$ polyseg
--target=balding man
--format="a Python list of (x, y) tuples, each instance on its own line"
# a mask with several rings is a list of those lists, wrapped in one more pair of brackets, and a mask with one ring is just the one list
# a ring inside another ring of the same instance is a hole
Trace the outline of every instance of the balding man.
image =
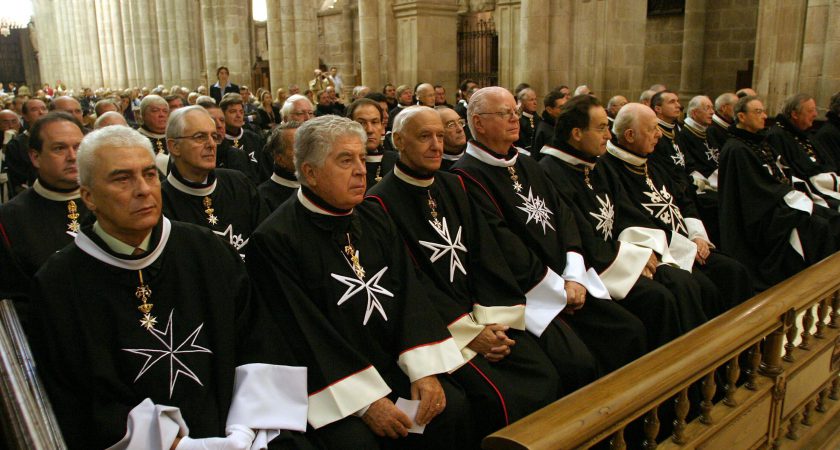
[(108, 126), (117, 125), (128, 126), (126, 119), (123, 115), (115, 111), (107, 111), (97, 118), (94, 124), (94, 129), (98, 129), (103, 128)]
[[(579, 233), (572, 214), (552, 186), (539, 164), (530, 157), (522, 157), (513, 145), (519, 138), (519, 119), (514, 98), (507, 90), (499, 87), (489, 87), (478, 90), (472, 97), (468, 107), (469, 125), (476, 140), (468, 142), (466, 153), (453, 167), (452, 171), (462, 176), (472, 199), (480, 205), (489, 221), (505, 225), (497, 228), (497, 239), (506, 255), (521, 255), (516, 261), (532, 260), (542, 277), (535, 283), (532, 278), (522, 282), (521, 286), (526, 295), (542, 296), (546, 306), (544, 321), (537, 321), (541, 326), (530, 330), (542, 339), (549, 335), (541, 334), (547, 329), (561, 328), (561, 334), (572, 328), (595, 356), (604, 370), (611, 371), (631, 361), (646, 351), (645, 328), (637, 318), (611, 301), (606, 287), (598, 276), (584, 260)], [(552, 357), (565, 351), (566, 347), (546, 350)], [(514, 272), (527, 273), (535, 270), (518, 267)], [(577, 364), (571, 355), (567, 364)], [(572, 313), (559, 315), (564, 310)]]
[(656, 94), (656, 92), (652, 90), (646, 90), (641, 93), (639, 100), (639, 103), (644, 104), (642, 105), (650, 106), (650, 102), (652, 97)]
[(24, 122), (24, 130), (16, 135), (14, 139), (7, 143), (5, 157), (8, 171), (9, 195), (13, 196), (29, 188), (34, 182), (37, 177), (37, 172), (29, 157), (29, 147), (30, 131), (34, 124), (39, 118), (47, 113), (47, 106), (42, 100), (34, 98), (25, 102), (22, 107)]
[(714, 114), (712, 117), (712, 123), (707, 130), (707, 136), (710, 146), (721, 150), (730, 135), (729, 129), (734, 122), (734, 107), (739, 98), (733, 93), (724, 93), (717, 97), (714, 104)]
[[(79, 101), (72, 97), (68, 96), (60, 96), (52, 101), (50, 105), (50, 110), (61, 111), (68, 113), (74, 116), (79, 122), (84, 124), (84, 115), (82, 107)], [(85, 132), (90, 131), (86, 129)]]
[(417, 86), (415, 93), (415, 96), (417, 100), (417, 104), (423, 106), (434, 108), (435, 104), (435, 90), (433, 85), (428, 83), (422, 83)]
[(292, 94), (285, 102), (282, 107), (281, 111), (282, 121), (291, 121), (304, 122), (315, 117), (313, 104), (307, 97), (299, 94)]
[(742, 88), (742, 89), (737, 90), (736, 95), (739, 99), (743, 98), (747, 96), (757, 96), (757, 95), (756, 91), (751, 88)]
[(540, 120), (537, 110), (537, 97), (534, 90), (529, 87), (521, 90), (517, 95), (517, 109), (520, 115), (520, 134), (519, 139), (514, 145), (523, 150), (526, 155), (532, 156), (540, 150), (533, 148), (534, 140)]
[[(664, 233), (650, 238), (663, 253), (666, 249), (673, 261), (683, 269), (695, 273), (703, 291), (704, 305), (707, 316), (712, 318), (750, 297), (753, 292), (746, 269), (738, 262), (716, 251), (691, 195), (660, 165), (650, 163), (649, 158), (656, 148), (657, 142), (662, 134), (656, 114), (648, 107), (640, 104), (627, 104), (619, 113), (616, 119), (614, 132), (617, 137), (617, 143), (609, 142), (601, 163), (608, 174), (608, 179), (620, 184), (637, 210), (646, 215), (653, 225)], [(719, 302), (706, 301), (718, 296)]]
[(616, 115), (621, 108), (629, 102), (625, 96), (617, 95), (610, 98), (607, 104), (606, 109), (607, 114), (610, 127), (612, 127)]
[(270, 212), (274, 211), (284, 202), (293, 195), (300, 185), (294, 173), (294, 137), (296, 131), (302, 123), (294, 121), (288, 121), (274, 128), (268, 138), (266, 145), (266, 151), (273, 155), (273, 173), (270, 178), (258, 186), (259, 195), (265, 200)]
[(443, 152), (441, 164), (441, 170), (448, 171), (456, 161), (463, 156), (466, 148), (467, 140), (465, 132), (466, 123), (452, 108), (445, 106), (438, 106), (436, 108), (444, 128), (444, 133)]
[(768, 130), (767, 137), (768, 142), (783, 164), (789, 168), (789, 176), (805, 181), (815, 202), (837, 209), (840, 205), (840, 166), (830, 151), (811, 138), (809, 132), (817, 115), (816, 101), (810, 94), (799, 93), (786, 98), (781, 111), (776, 117), (776, 124)]

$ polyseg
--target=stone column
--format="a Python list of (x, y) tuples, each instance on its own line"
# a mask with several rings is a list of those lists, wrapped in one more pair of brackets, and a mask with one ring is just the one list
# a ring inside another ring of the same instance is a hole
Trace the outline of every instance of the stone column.
[(494, 19), (498, 35), (499, 49), (499, 85), (511, 89), (518, 83), (517, 79), (519, 75), (516, 71), (520, 64), (520, 32), (521, 0), (499, 0), (496, 4)]
[(118, 7), (120, 11), (120, 22), (122, 26), (122, 36), (125, 52), (127, 83), (132, 87), (142, 88), (145, 83), (140, 76), (138, 67), (140, 59), (139, 40), (134, 31), (134, 21), (133, 23), (134, 14), (132, 5), (125, 2), (119, 2)]
[(161, 78), (158, 82), (163, 84), (168, 88), (173, 84), (177, 82), (173, 65), (177, 60), (173, 56), (175, 44), (174, 40), (178, 38), (177, 33), (171, 28), (176, 18), (172, 2), (168, 0), (151, 0), (154, 10), (157, 26), (155, 32), (158, 42), (158, 53), (161, 70)]
[(113, 52), (114, 48), (113, 37), (113, 24), (110, 19), (109, 4), (108, 0), (94, 0), (94, 10), (97, 27), (97, 37), (99, 45), (99, 55), (100, 61), (103, 71), (103, 84), (111, 87), (115, 86), (114, 82), (115, 74), (115, 60)]
[(707, 0), (686, 0), (685, 6), (681, 72), (679, 92), (686, 102), (696, 95), (700, 95), (703, 91), (703, 68), (705, 37), (706, 11)]
[(550, 5), (548, 0), (530, 0), (521, 3), (520, 16), (519, 46), (513, 50), (521, 52), (522, 58), (514, 73), (511, 88), (522, 81), (531, 84), (536, 93), (540, 96), (546, 91), (548, 80), (549, 40), (549, 25)]
[(283, 64), (283, 44), (282, 40), (283, 34), (280, 24), (281, 0), (266, 0), (267, 12), (266, 30), (268, 45), (268, 56), (270, 76), (270, 81), (273, 97), (279, 87), (286, 89), (284, 77)]
[(95, 9), (94, 0), (82, 0), (80, 3), (82, 13), (84, 17), (81, 25), (86, 56), (86, 62), (83, 66), (82, 74), (87, 75), (89, 86), (94, 89), (105, 86), (103, 74), (103, 67), (100, 52), (101, 45), (98, 33), (98, 26)]
[(760, 0), (757, 31), (755, 64), (753, 88), (761, 95), (765, 97), (765, 107), (770, 115), (777, 113), (784, 98), (798, 91), (799, 87), (808, 0)]
[(122, 89), (132, 87), (128, 80), (128, 62), (126, 56), (123, 24), (121, 15), (119, 2), (116, 0), (109, 0), (104, 3), (107, 5), (108, 17), (110, 17), (112, 52), (114, 64), (114, 69), (113, 71), (114, 77), (112, 81), (113, 85)]
[(376, 91), (384, 85), (381, 75), (379, 36), (379, 12), (376, 0), (359, 0), (358, 4), (360, 52), (360, 63), (361, 79), (360, 84), (367, 86)]
[(384, 84), (388, 82), (397, 83), (397, 67), (396, 58), (397, 52), (396, 41), (397, 43), (396, 34), (397, 26), (393, 6), (393, 0), (382, 0), (378, 2), (379, 10), (379, 19), (378, 23), (379, 37), (380, 71), (380, 78), (381, 84), (373, 89), (381, 91)]
[(413, 85), (419, 82), (440, 83), (449, 91), (454, 91), (458, 83), (457, 46), (457, 5), (454, 1), (440, 0), (410, 1), (395, 1), (394, 9), (397, 25), (397, 82)]
[(840, 65), (837, 61), (837, 53), (840, 49), (840, 33), (837, 29), (840, 24), (840, 20), (837, 16), (840, 12), (840, 5), (837, 1), (821, 0), (810, 0), (808, 3), (806, 21), (804, 29), (804, 37), (799, 91), (805, 92), (814, 96), (821, 112), (829, 105), (830, 97), (840, 89)]

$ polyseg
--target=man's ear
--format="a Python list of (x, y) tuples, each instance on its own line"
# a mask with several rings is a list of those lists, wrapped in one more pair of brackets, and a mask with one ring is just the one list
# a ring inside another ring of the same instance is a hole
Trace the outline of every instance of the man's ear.
[(392, 138), (393, 144), (396, 149), (400, 150), (403, 148), (404, 140), (403, 135), (402, 137), (402, 132), (392, 132)]
[(40, 154), (38, 152), (33, 149), (29, 149), (28, 152), (29, 157), (32, 164), (36, 169), (40, 169), (39, 158)]
[(80, 195), (81, 199), (85, 204), (88, 210), (95, 213), (96, 209), (96, 206), (94, 202), (92, 197), (92, 193), (87, 186), (82, 185), (80, 188)]
[(579, 142), (582, 138), (582, 136), (583, 130), (579, 128), (573, 128), (570, 137), (572, 141)]
[(306, 181), (307, 185), (312, 186), (316, 186), (315, 168), (307, 162), (304, 162), (301, 166), (300, 171), (302, 176)]

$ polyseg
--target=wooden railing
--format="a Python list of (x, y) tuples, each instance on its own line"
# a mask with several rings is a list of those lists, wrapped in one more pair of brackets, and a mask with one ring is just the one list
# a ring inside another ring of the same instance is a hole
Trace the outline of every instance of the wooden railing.
[(482, 447), (489, 450), (518, 449), (568, 449), (587, 448), (600, 442), (612, 449), (638, 448), (653, 449), (691, 448), (734, 449), (840, 448), (840, 292), (840, 252), (777, 285), (691, 332), (626, 366), (485, 438)]

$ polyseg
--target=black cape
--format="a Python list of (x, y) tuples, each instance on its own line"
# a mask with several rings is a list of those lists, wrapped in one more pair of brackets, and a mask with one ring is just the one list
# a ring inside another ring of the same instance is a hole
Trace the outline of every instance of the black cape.
[(534, 148), (534, 141), (538, 125), (541, 120), (540, 116), (536, 113), (532, 114), (527, 114), (531, 117), (526, 116), (527, 113), (522, 112), (519, 119), (520, 127), (519, 140), (514, 143), (514, 145), (523, 149), (532, 154), (539, 151), (539, 148)]
[(224, 141), (228, 145), (243, 152), (247, 158), (249, 163), (248, 167), (244, 172), (251, 180), (256, 185), (257, 185), (269, 178), (272, 172), (273, 158), (264, 151), (264, 141), (260, 135), (246, 128), (241, 128), (237, 134), (233, 135), (226, 133)]
[(382, 150), (381, 148), (376, 152), (370, 152), (365, 155), (366, 165), (366, 188), (370, 189), (383, 179), (385, 175), (393, 170), (394, 165), (399, 158), (399, 154), (394, 151)]
[(270, 178), (257, 187), (260, 195), (266, 203), (269, 213), (275, 210), (292, 195), (301, 186), (294, 174), (287, 171), (275, 165), (274, 172)]

